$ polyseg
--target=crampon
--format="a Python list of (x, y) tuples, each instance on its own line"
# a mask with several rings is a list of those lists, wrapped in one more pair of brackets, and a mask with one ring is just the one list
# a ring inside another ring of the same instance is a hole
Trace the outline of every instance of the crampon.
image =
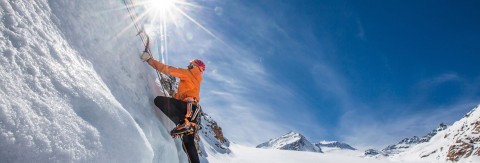
[(187, 121), (186, 122), (180, 125), (179, 125), (170, 131), (170, 136), (171, 134), (172, 138), (178, 138), (184, 136), (182, 135), (187, 135), (194, 134), (195, 132), (195, 123), (194, 123)]

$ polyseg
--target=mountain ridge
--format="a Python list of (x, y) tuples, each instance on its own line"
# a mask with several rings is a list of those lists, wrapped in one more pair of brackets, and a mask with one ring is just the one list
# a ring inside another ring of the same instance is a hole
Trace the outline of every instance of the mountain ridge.
[(405, 151), (411, 147), (419, 144), (427, 142), (434, 136), (439, 132), (445, 130), (448, 126), (443, 123), (441, 123), (437, 128), (428, 133), (424, 136), (421, 137), (415, 136), (403, 139), (396, 144), (392, 145), (389, 145), (380, 151), (373, 149), (367, 149), (364, 154), (365, 156), (372, 157), (378, 157), (379, 155), (386, 156), (391, 156)]
[(337, 141), (320, 141), (320, 142), (315, 144), (316, 146), (326, 148), (330, 148), (344, 150), (357, 150), (357, 149), (353, 147), (348, 144)]
[(304, 136), (302, 134), (291, 131), (283, 135), (278, 138), (271, 139), (268, 141), (260, 144), (256, 146), (256, 148), (273, 149), (289, 150), (298, 151), (304, 151), (324, 153), (326, 148), (328, 151), (337, 150), (357, 150), (350, 145), (337, 141), (321, 141), (317, 143), (312, 143)]
[(400, 142), (394, 145), (390, 145), (380, 151), (373, 149), (366, 150), (364, 154), (365, 157), (388, 157), (396, 160), (407, 161), (423, 161), (444, 162), (448, 161), (457, 162), (471, 162), (474, 160), (480, 160), (480, 105), (478, 105), (470, 111), (461, 119), (448, 126), (443, 123), (440, 124), (438, 128), (422, 137), (414, 137), (402, 139)]

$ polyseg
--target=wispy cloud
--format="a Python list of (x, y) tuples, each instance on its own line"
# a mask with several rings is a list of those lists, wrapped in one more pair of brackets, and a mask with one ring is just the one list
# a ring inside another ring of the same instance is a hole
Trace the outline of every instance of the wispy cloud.
[[(206, 80), (202, 89), (205, 98), (202, 102), (207, 112), (211, 112), (212, 116), (224, 127), (225, 134), (232, 139), (248, 145), (253, 145), (277, 136), (289, 129), (284, 125), (277, 125), (283, 123), (275, 122), (278, 111), (272, 103), (276, 103), (282, 99), (290, 99), (289, 94), (291, 94), (288, 89), (277, 89), (282, 87), (273, 83), (261, 69), (242, 71), (243, 67), (239, 66), (234, 68), (230, 67), (227, 71), (217, 70), (212, 70), (212, 75), (205, 74)], [(244, 59), (243, 63), (231, 63), (245, 66), (246, 62), (250, 64), (255, 64), (254, 61), (245, 61)], [(259, 67), (260, 69), (261, 65), (256, 65), (252, 67)]]
[(330, 97), (335, 98), (333, 99), (340, 101), (338, 102), (345, 106), (342, 107), (346, 108), (351, 107), (352, 99), (350, 96), (348, 85), (345, 83), (346, 81), (342, 75), (338, 72), (331, 66), (326, 63), (320, 63), (313, 65), (312, 74), (313, 78), (314, 76), (315, 84), (318, 89), (317, 91), (322, 92)]
[(464, 81), (457, 73), (453, 72), (447, 72), (433, 77), (424, 79), (417, 84), (417, 87), (421, 88), (419, 89), (424, 89), (439, 85), (444, 83), (451, 82), (460, 82)]
[(357, 27), (358, 31), (357, 35), (360, 39), (365, 41), (366, 40), (367, 40), (365, 28), (364, 29), (363, 24), (360, 19), (361, 18), (356, 18)]
[[(288, 43), (280, 42), (278, 35), (288, 38), (288, 36), (283, 28), (273, 20), (268, 18), (263, 12), (254, 10), (244, 10), (236, 8), (240, 11), (248, 11), (249, 14), (237, 14), (235, 19), (247, 20), (247, 27), (234, 32), (240, 34), (245, 33), (244, 38), (240, 39), (225, 35), (220, 37), (229, 44), (229, 48), (215, 43), (206, 51), (215, 52), (207, 57), (213, 59), (206, 73), (202, 93), (204, 98), (202, 102), (208, 112), (224, 126), (225, 134), (233, 140), (249, 145), (256, 145), (271, 138), (277, 137), (291, 130), (301, 132), (301, 130), (313, 130), (316, 135), (325, 134), (321, 123), (317, 125), (315, 115), (308, 111), (310, 108), (301, 95), (297, 91), (274, 76), (272, 70), (265, 67), (269, 61), (261, 59), (265, 56), (278, 55), (275, 50), (282, 46), (289, 46)], [(225, 12), (223, 16), (229, 14)]]

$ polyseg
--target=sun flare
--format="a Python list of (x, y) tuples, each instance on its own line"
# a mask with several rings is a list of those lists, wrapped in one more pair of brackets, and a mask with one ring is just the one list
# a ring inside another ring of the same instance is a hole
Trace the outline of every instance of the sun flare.
[[(125, 6), (132, 20), (132, 23), (122, 31), (126, 31), (128, 27), (135, 27), (139, 33), (147, 27), (152, 37), (150, 37), (159, 40), (159, 53), (162, 59), (168, 60), (168, 43), (170, 36), (178, 32), (168, 32), (172, 29), (177, 30), (187, 30), (184, 25), (189, 22), (193, 22), (192, 26), (196, 26), (201, 29), (209, 35), (228, 46), (225, 42), (218, 37), (198, 20), (202, 15), (197, 12), (203, 9), (208, 10), (208, 8), (193, 2), (187, 2), (187, 0), (143, 0), (135, 2), (131, 0), (124, 0)], [(197, 10), (195, 14), (191, 14), (191, 10)], [(141, 35), (140, 38), (144, 41)], [(170, 38), (176, 38), (175, 36)]]
[(160, 10), (171, 10), (175, 5), (175, 0), (150, 0), (149, 3), (153, 9)]

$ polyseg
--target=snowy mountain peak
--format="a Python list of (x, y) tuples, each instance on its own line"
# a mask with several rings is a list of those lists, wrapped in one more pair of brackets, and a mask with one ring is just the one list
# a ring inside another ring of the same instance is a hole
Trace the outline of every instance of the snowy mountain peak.
[(318, 147), (313, 144), (309, 141), (302, 135), (298, 133), (290, 131), (286, 134), (278, 138), (270, 140), (257, 146), (257, 148), (272, 149), (291, 150), (300, 151), (321, 152), (321, 148)]
[(305, 138), (304, 136), (298, 133), (291, 131), (286, 134), (280, 137), (283, 138), (287, 138), (300, 139)]
[(320, 141), (320, 142), (315, 144), (316, 146), (325, 150), (327, 148), (329, 148), (333, 150), (335, 149), (346, 150), (357, 150), (348, 144), (336, 141)]

